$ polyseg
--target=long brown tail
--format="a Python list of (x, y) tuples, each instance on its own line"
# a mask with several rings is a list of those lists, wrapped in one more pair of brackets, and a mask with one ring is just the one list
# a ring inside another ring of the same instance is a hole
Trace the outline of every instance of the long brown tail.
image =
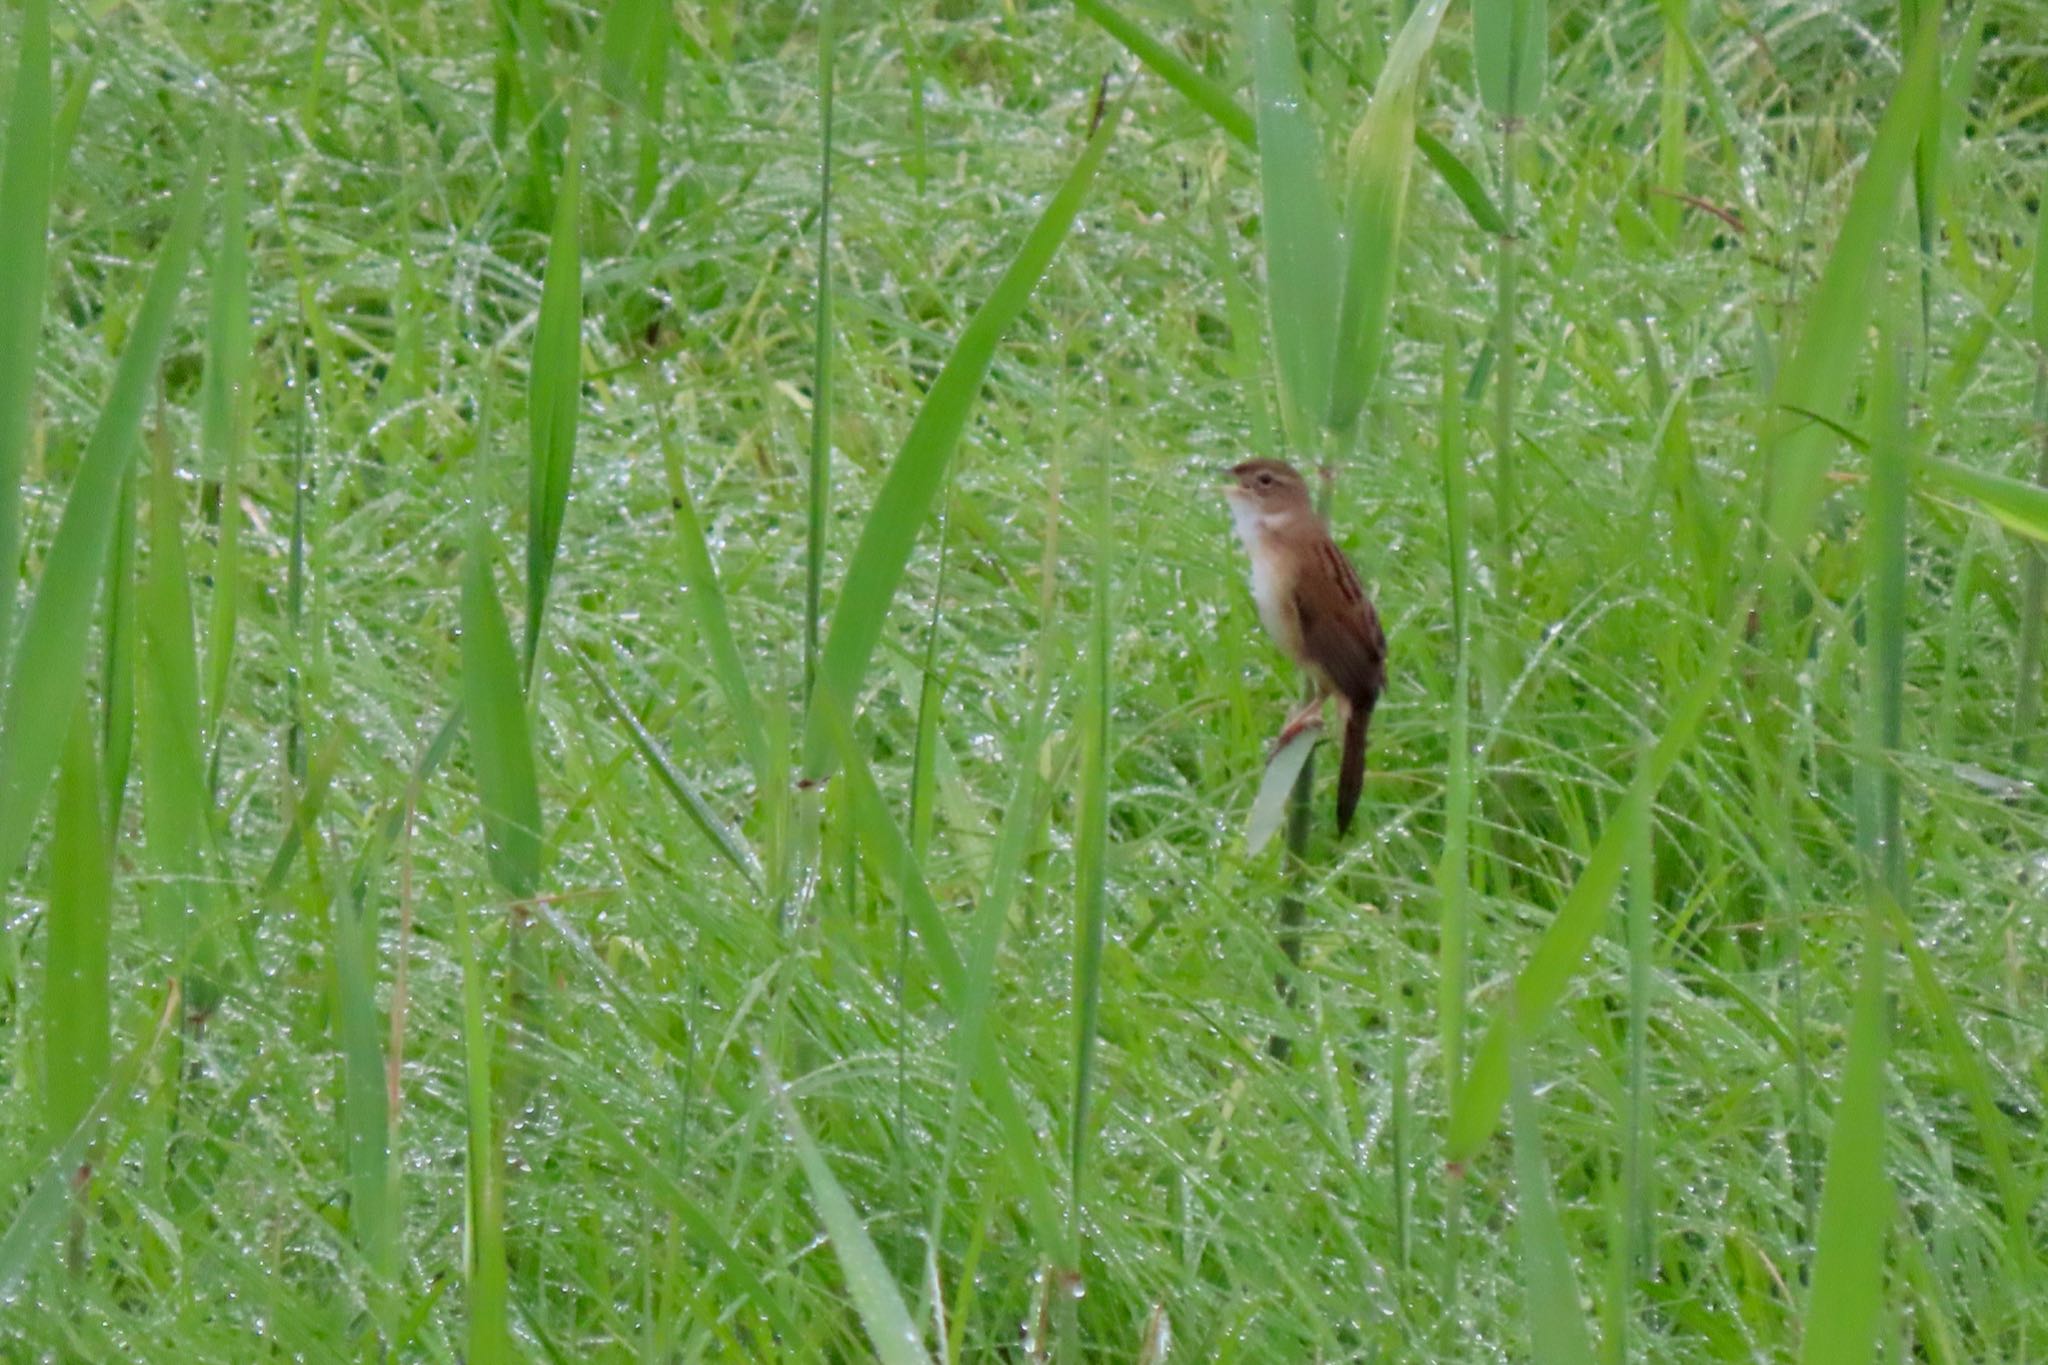
[(1339, 775), (1337, 801), (1337, 822), (1340, 836), (1347, 833), (1362, 795), (1367, 749), (1367, 737), (1375, 698), (1351, 705), (1345, 727)]

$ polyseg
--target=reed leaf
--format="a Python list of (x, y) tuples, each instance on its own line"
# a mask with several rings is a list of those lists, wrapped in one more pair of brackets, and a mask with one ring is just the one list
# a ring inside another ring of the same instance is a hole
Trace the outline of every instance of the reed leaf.
[(579, 145), (572, 130), (564, 155), (530, 363), (528, 390), (529, 442), (526, 577), (525, 663), (529, 677), (535, 665), (539, 638), (560, 544), (572, 478), (581, 387), (582, 288), (579, 229), (582, 198)]
[(1518, 1025), (1511, 1020), (1509, 1051), (1512, 1141), (1518, 1228), (1526, 1305), (1533, 1347), (1532, 1359), (1540, 1365), (1590, 1365), (1596, 1358), (1582, 1312), (1577, 1278), (1559, 1214), (1542, 1144), (1539, 1117), (1528, 1069), (1527, 1047)]
[(58, 778), (51, 852), (51, 878), (44, 988), (42, 999), (45, 1076), (45, 1126), (50, 1134), (68, 1134), (79, 1124), (106, 1082), (111, 1053), (110, 944), (114, 854), (107, 833), (89, 710), (82, 699), (76, 706)]
[(21, 496), (31, 438), (34, 383), (37, 370), (47, 271), (48, 225), (53, 170), (52, 129), (51, 42), (47, 0), (25, 0), (17, 35), (18, 59), (0, 173), (0, 686), (5, 684), (13, 645), (21, 543)]
[(1422, 0), (1408, 17), (1389, 52), (1365, 114), (1351, 140), (1348, 157), (1343, 267), (1326, 422), (1334, 432), (1348, 432), (1371, 392), (1385, 348), (1388, 315), (1399, 266), (1401, 241), (1412, 170), (1417, 103), (1428, 56), (1450, 0)]
[(1070, 1149), (1070, 1269), (1079, 1270), (1083, 1192), (1101, 992), (1101, 971), (1105, 932), (1110, 789), (1109, 761), (1112, 706), (1111, 586), (1115, 539), (1107, 442), (1098, 449), (1093, 585), (1088, 660), (1078, 718), (1080, 734), (1079, 806), (1075, 839), (1075, 911), (1072, 997), (1075, 1014), (1074, 1087)]
[(1257, 0), (1249, 17), (1256, 103), (1262, 204), (1261, 234), (1266, 256), (1269, 313), (1284, 428), (1293, 447), (1307, 451), (1318, 441), (1314, 420), (1327, 403), (1336, 344), (1337, 301), (1331, 285), (1340, 277), (1338, 222), (1323, 179), (1321, 146), (1312, 123), (1289, 12), (1279, 0)]
[[(850, 711), (883, 628), (888, 610), (1001, 337), (1021, 312), (1078, 215), (1088, 189), (1121, 121), (1121, 103), (1104, 111), (1078, 160), (1050, 201), (991, 294), (969, 322), (927, 394), (863, 526), (820, 656), (819, 687)], [(804, 767), (812, 779), (825, 777), (834, 749), (815, 705), (811, 707)]]
[(217, 770), (217, 749), (225, 703), (232, 676), (241, 578), (241, 474), (249, 417), (248, 373), (251, 348), (249, 237), (246, 222), (246, 169), (242, 138), (231, 124), (226, 143), (220, 250), (213, 264), (203, 389), (203, 441), (211, 469), (217, 470), (220, 492), (218, 541), (213, 566), (203, 709), (204, 732), (215, 751), (209, 770)]
[(1488, 112), (1501, 121), (1527, 119), (1541, 103), (1544, 94), (1548, 49), (1548, 21), (1546, 0), (1475, 0), (1473, 11), (1473, 56), (1482, 100)]
[(1970, 498), (1995, 519), (2009, 529), (2036, 542), (2048, 542), (2048, 487), (2001, 475), (1985, 472), (1939, 457), (1926, 457), (1918, 463), (1925, 480), (1943, 489)]
[(86, 446), (28, 610), (4, 703), (0, 703), (0, 875), (9, 875), (19, 866), (35, 828), (35, 816), (65, 744), (64, 726), (51, 723), (50, 717), (68, 715), (84, 681), (92, 608), (105, 569), (126, 471), (132, 462), (138, 429), (184, 283), (187, 264), (201, 224), (207, 157), (202, 152), (190, 171), (115, 372), (114, 382)]
[(529, 900), (537, 893), (541, 872), (541, 817), (535, 764), (519, 664), (493, 582), (491, 537), (479, 520), (472, 528), (461, 594), (461, 680), (463, 709), (480, 799), (487, 858), (493, 877), (514, 900)]
[[(1778, 371), (1766, 439), (1767, 473), (1766, 518), (1775, 560), (1804, 544), (1805, 531), (1823, 493), (1832, 444), (1830, 428), (1803, 414), (1817, 414), (1832, 420), (1843, 412), (1862, 346), (1880, 248), (1889, 233), (1896, 199), (1930, 108), (1938, 98), (1938, 45), (1932, 36), (1916, 45), (1882, 118), (1822, 274), (1806, 308), (1804, 322), (1791, 357)], [(1938, 23), (1938, 6), (1928, 6), (1926, 25)]]
[(848, 1293), (879, 1359), (887, 1365), (929, 1365), (931, 1358), (896, 1285), (852, 1203), (808, 1131), (772, 1064), (764, 1060), (765, 1082), (775, 1101), (786, 1136), (794, 1147), (825, 1232), (845, 1276)]
[(821, 150), (813, 350), (813, 374), (806, 534), (803, 674), (804, 702), (807, 707), (816, 672), (830, 499), (832, 417), (832, 296), (831, 245), (834, 107), (835, 0), (820, 0), (817, 39)]

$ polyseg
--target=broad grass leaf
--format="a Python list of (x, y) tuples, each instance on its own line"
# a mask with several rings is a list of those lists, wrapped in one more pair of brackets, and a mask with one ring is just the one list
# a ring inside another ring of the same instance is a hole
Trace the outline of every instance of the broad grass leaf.
[(83, 1119), (106, 1080), (111, 1052), (110, 937), (113, 886), (113, 850), (107, 838), (98, 759), (93, 744), (90, 713), (83, 699), (76, 706), (58, 779), (51, 854), (51, 882), (42, 1006), (46, 1131), (67, 1134)]
[(461, 603), (461, 678), (463, 706), (481, 804), (487, 856), (493, 876), (513, 899), (528, 900), (538, 891), (541, 867), (541, 814), (521, 670), (493, 582), (490, 533), (479, 523), (473, 529), (464, 569)]
[(572, 138), (563, 162), (530, 365), (528, 395), (529, 439), (525, 651), (528, 674), (532, 671), (565, 519), (572, 477), (581, 391), (581, 350), (582, 292), (579, 227), (582, 201), (579, 149)]
[(2010, 529), (2035, 541), (2048, 542), (2048, 488), (2021, 480), (1977, 470), (1944, 458), (1931, 457), (1921, 460), (1922, 476), (1937, 486), (1972, 499), (1994, 518)]
[(109, 393), (81, 459), (29, 607), (5, 700), (0, 705), (0, 876), (18, 868), (35, 826), (35, 816), (65, 743), (65, 727), (50, 720), (68, 714), (84, 682), (93, 604), (105, 569), (124, 479), (132, 462), (142, 413), (148, 403), (200, 225), (208, 157), (203, 152), (191, 168), (130, 331)]
[(203, 724), (209, 744), (216, 743), (232, 674), (241, 579), (241, 470), (249, 418), (248, 374), (251, 345), (249, 240), (246, 219), (246, 168), (241, 136), (231, 124), (227, 137), (222, 206), (221, 247), (213, 263), (203, 382), (202, 439), (212, 471), (220, 483), (219, 536), (213, 568), (207, 644)]
[(1318, 729), (1311, 728), (1303, 731), (1274, 753), (1267, 764), (1248, 817), (1245, 837), (1248, 856), (1257, 856), (1286, 822), (1289, 797), (1302, 769), (1320, 736)]
[(1539, 1113), (1529, 1074), (1526, 1041), (1511, 1021), (1510, 1030), (1511, 1123), (1518, 1234), (1521, 1249), (1524, 1295), (1533, 1346), (1532, 1359), (1540, 1365), (1588, 1365), (1596, 1359), (1581, 1308), (1579, 1287), (1543, 1149)]
[(1482, 102), (1495, 119), (1527, 119), (1542, 102), (1548, 55), (1548, 21), (1546, 0), (1475, 0), (1473, 11), (1473, 38), (1474, 60)]
[(48, 223), (52, 176), (51, 43), (47, 0), (25, 0), (16, 39), (19, 54), (0, 169), (0, 566), (5, 566), (4, 580), (0, 580), (0, 684), (4, 684), (13, 643), (17, 584), (15, 566), (20, 562), (22, 484), (30, 441), (33, 396), (47, 279)]

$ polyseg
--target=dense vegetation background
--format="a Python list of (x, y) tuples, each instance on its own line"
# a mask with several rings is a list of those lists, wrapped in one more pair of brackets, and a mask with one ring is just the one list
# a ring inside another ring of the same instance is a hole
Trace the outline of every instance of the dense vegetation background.
[[(2035, 0), (1542, 3), (1044, 4), (549, 3), (27, 4), (0, 9), (0, 556), (23, 567), (0, 628), (0, 846), (10, 889), (0, 973), (0, 1354), (9, 1359), (2021, 1360), (2048, 1355), (2042, 592), (2048, 440), (2048, 288), (2032, 270), (2048, 164), (2048, 11)], [(1290, 841), (1248, 854), (1245, 825), (1295, 678), (1259, 632), (1216, 471), (1254, 452), (1330, 467), (1333, 523), (1379, 600), (1393, 646), (1360, 833), (1334, 841), (1327, 769)]]

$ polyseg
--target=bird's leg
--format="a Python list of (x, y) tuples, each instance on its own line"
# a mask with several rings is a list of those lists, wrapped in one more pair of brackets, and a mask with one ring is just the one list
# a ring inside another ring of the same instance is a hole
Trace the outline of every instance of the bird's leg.
[(1302, 733), (1312, 728), (1319, 728), (1322, 722), (1321, 715), (1325, 694), (1319, 691), (1313, 698), (1291, 715), (1273, 745), (1272, 753), (1276, 754), (1285, 748)]

